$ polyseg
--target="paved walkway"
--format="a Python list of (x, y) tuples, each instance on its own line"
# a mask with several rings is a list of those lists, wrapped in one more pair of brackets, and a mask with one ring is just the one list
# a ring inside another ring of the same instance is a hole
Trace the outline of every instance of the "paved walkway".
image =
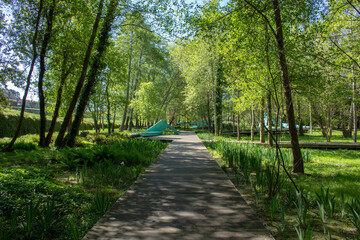
[(87, 234), (84, 239), (170, 239), (273, 239), (265, 229), (253, 210), (249, 207), (234, 186), (221, 169), (195, 134), (191, 132), (185, 132), (170, 137), (173, 141), (161, 155), (158, 159), (114, 205)]

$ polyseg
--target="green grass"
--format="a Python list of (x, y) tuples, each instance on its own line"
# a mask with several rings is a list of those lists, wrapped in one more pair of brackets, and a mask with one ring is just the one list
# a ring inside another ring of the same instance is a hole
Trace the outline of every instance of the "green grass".
[[(321, 131), (319, 130), (314, 130), (312, 134), (311, 135), (309, 130), (307, 133), (306, 131), (305, 136), (299, 136), (299, 141), (302, 142), (326, 142), (326, 139), (322, 137)], [(205, 140), (216, 140), (233, 141), (237, 141), (237, 137), (235, 137), (228, 135), (218, 136), (214, 136), (214, 134), (204, 133), (198, 133), (199, 138)], [(343, 138), (342, 136), (342, 132), (339, 130), (333, 130), (331, 141), (332, 142), (353, 142), (353, 138)], [(289, 134), (285, 134), (281, 136), (281, 141), (290, 141), (290, 137)], [(240, 142), (241, 141), (251, 141), (251, 137), (249, 136), (241, 136)], [(254, 138), (255, 141), (259, 141), (260, 137), (259, 138), (259, 134), (256, 134)], [(360, 142), (360, 132), (358, 132), (357, 138)], [(267, 135), (266, 133), (266, 138), (265, 138), (267, 141)]]
[(297, 176), (297, 181), (305, 188), (311, 190), (311, 192), (315, 192), (319, 190), (321, 185), (330, 189), (330, 191), (339, 195), (343, 193), (348, 196), (356, 198), (360, 196), (360, 152), (353, 150), (309, 150), (311, 154), (311, 162), (305, 164), (305, 172), (310, 176)]
[[(219, 162), (224, 168), (231, 167), (235, 173), (234, 181), (236, 185), (240, 182), (240, 191), (245, 191), (245, 195), (252, 195), (253, 201), (261, 214), (266, 220), (266, 224), (276, 237), (276, 239), (297, 239), (299, 234), (305, 234), (307, 228), (309, 233), (312, 226), (312, 239), (329, 239), (328, 234), (329, 230), (334, 239), (356, 239), (360, 236), (360, 232), (356, 233), (359, 223), (358, 217), (360, 210), (356, 210), (358, 204), (354, 201), (360, 197), (360, 152), (352, 150), (303, 150), (307, 158), (305, 164), (305, 175), (293, 174), (292, 176), (303, 193), (306, 202), (296, 197), (295, 190), (283, 170), (280, 171), (280, 184), (271, 198), (269, 189), (273, 189), (276, 175), (272, 169), (274, 165), (275, 153), (274, 149), (250, 144), (243, 144), (219, 141), (205, 143), (215, 158), (221, 158)], [(291, 171), (291, 150), (283, 149), (287, 169)], [(323, 208), (317, 203), (319, 200), (322, 204)], [(296, 226), (298, 234), (294, 231)], [(324, 197), (324, 191), (328, 196)], [(242, 173), (238, 175), (240, 169)], [(320, 199), (330, 199), (325, 201)], [(321, 210), (326, 211), (321, 214)]]
[[(33, 147), (26, 146), (31, 144), (32, 136), (26, 136), (14, 152), (0, 153), (0, 239), (80, 239), (97, 221), (116, 200), (156, 158), (165, 148), (168, 144), (157, 141), (130, 139), (125, 139), (121, 136), (115, 134), (115, 136), (91, 142), (86, 138), (79, 139), (86, 143), (82, 147), (57, 149), (38, 149), (36, 142)], [(89, 135), (90, 140), (97, 136)]]

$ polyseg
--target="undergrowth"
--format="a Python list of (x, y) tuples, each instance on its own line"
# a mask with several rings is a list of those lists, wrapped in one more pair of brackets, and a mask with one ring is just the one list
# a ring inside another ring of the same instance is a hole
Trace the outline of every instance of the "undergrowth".
[(0, 239), (81, 239), (85, 234), (117, 199), (137, 178), (146, 167), (150, 165), (168, 144), (156, 140), (122, 139), (115, 142), (115, 137), (109, 141), (98, 141), (98, 144), (88, 144), (83, 147), (57, 149), (38, 149), (35, 144), (25, 143), (18, 143), (17, 150), (9, 153), (0, 153)]
[[(276, 150), (271, 148), (249, 144), (241, 144), (233, 142), (204, 142), (211, 152), (221, 157), (223, 168), (231, 168), (235, 176), (235, 181), (247, 185), (252, 193), (255, 204), (266, 218), (270, 229), (278, 239), (360, 239), (360, 205), (358, 200), (359, 192), (357, 180), (360, 176), (358, 161), (353, 162), (354, 169), (346, 168), (347, 176), (354, 175), (352, 179), (353, 188), (349, 193), (340, 187), (344, 180), (343, 176), (344, 172), (335, 164), (327, 163), (328, 170), (316, 169), (318, 162), (319, 150), (308, 150), (302, 151), (306, 170), (311, 175), (292, 175), (299, 188), (299, 192), (294, 188), (284, 171), (277, 167), (278, 160)], [(290, 172), (292, 161), (292, 152), (288, 149), (281, 149), (286, 168)], [(344, 161), (347, 165), (351, 166), (350, 162)], [(331, 172), (331, 178), (326, 177)], [(330, 150), (328, 154), (333, 154)]]

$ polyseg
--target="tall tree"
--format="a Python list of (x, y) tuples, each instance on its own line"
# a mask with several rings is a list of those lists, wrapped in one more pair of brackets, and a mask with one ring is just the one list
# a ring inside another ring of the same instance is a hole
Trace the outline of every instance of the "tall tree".
[(286, 102), (287, 113), (289, 126), (289, 131), (291, 139), (292, 150), (293, 156), (293, 164), (292, 171), (295, 173), (304, 173), (304, 168), (302, 155), (300, 149), (297, 132), (295, 120), (294, 110), (292, 97), (291, 93), (290, 80), (286, 58), (283, 36), (282, 23), (281, 17), (280, 6), (278, 0), (272, 0), (276, 26), (276, 36), (277, 46), (279, 58), (279, 63), (281, 67), (282, 76), (284, 91)]
[(75, 118), (71, 126), (70, 132), (66, 138), (66, 145), (72, 148), (75, 144), (75, 139), (78, 133), (79, 127), (87, 104), (92, 90), (96, 82), (98, 73), (104, 68), (103, 60), (106, 50), (109, 45), (110, 34), (115, 17), (118, 1), (114, 0), (111, 0), (107, 8), (107, 12), (104, 21), (100, 34), (99, 39), (97, 46), (97, 51), (94, 58), (84, 89), (82, 92), (76, 111)]
[(32, 58), (27, 78), (26, 85), (22, 101), (22, 103), (19, 120), (18, 123), (17, 128), (13, 137), (9, 144), (5, 147), (5, 150), (10, 150), (16, 141), (20, 133), (24, 116), (26, 101), (31, 81), (31, 78), (35, 63), (38, 56), (37, 49), (37, 40), (39, 32), (39, 28), (41, 16), (43, 10), (44, 2), (43, 0), (40, 0), (37, 12), (36, 20), (34, 29), (34, 33), (31, 44), (32, 46)]
[(84, 59), (82, 70), (73, 95), (71, 102), (65, 116), (57, 137), (55, 143), (56, 146), (61, 146), (65, 145), (63, 139), (67, 128), (69, 124), (78, 99), (79, 99), (81, 91), (82, 88), (85, 80), (87, 71), (90, 61), (91, 54), (95, 41), (96, 36), (101, 18), (103, 10), (104, 2), (104, 0), (100, 0), (99, 3), (96, 18), (94, 22), (92, 31)]
[(43, 87), (43, 82), (46, 69), (45, 63), (45, 59), (47, 50), (52, 33), (53, 24), (55, 8), (56, 6), (56, 0), (52, 0), (47, 16), (47, 22), (46, 20), (47, 25), (43, 39), (40, 54), (40, 69), (38, 83), (39, 102), (40, 108), (40, 139), (39, 144), (41, 147), (45, 147), (45, 140), (46, 122), (45, 103), (45, 99)]

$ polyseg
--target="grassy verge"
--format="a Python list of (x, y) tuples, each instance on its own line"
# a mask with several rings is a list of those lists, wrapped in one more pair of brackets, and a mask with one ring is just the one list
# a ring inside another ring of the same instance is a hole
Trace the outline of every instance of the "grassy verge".
[[(302, 142), (326, 142), (326, 139), (322, 137), (321, 132), (320, 130), (314, 130), (312, 134), (310, 134), (310, 131), (306, 132), (304, 136), (299, 136), (299, 141)], [(205, 140), (216, 140), (233, 141), (237, 141), (237, 137), (235, 136), (228, 135), (218, 136), (214, 136), (214, 134), (204, 133), (198, 133), (199, 138)], [(353, 142), (353, 138), (343, 138), (342, 136), (342, 132), (339, 130), (333, 130), (332, 135), (331, 142)], [(290, 141), (290, 139), (289, 134), (283, 134), (281, 138), (281, 141)], [(251, 141), (251, 137), (249, 136), (241, 136), (240, 142), (241, 141)], [(256, 134), (254, 138), (256, 142), (260, 140), (259, 134)], [(357, 134), (359, 140), (360, 134), (360, 133)], [(267, 140), (267, 136), (266, 134), (266, 138)]]
[[(0, 138), (7, 137), (12, 137), (16, 130), (19, 118), (20, 111), (8, 109), (3, 109), (0, 113), (0, 121), (1, 125), (0, 132)], [(39, 133), (40, 123), (40, 119), (39, 115), (25, 112), (24, 118), (21, 130), (19, 135), (35, 134)], [(85, 119), (83, 123), (81, 124), (80, 129), (93, 129), (93, 123), (89, 119)], [(62, 120), (63, 119), (59, 118), (55, 125), (55, 131), (58, 131), (60, 128)], [(49, 128), (51, 121), (51, 117), (48, 115), (46, 123), (47, 128)]]
[(25, 137), (19, 142), (15, 144), (15, 151), (10, 153), (0, 153), (0, 239), (81, 239), (84, 235), (97, 221), (116, 200), (156, 158), (165, 148), (167, 144), (154, 140), (124, 139), (120, 136), (107, 137), (100, 135), (90, 135), (85, 138), (80, 138), (76, 141), (83, 147), (58, 149), (38, 149), (37, 144), (33, 143), (30, 136)]
[[(246, 144), (219, 142), (205, 143), (209, 150), (219, 161), (223, 168), (229, 172), (242, 194), (248, 198), (248, 202), (255, 207), (260, 216), (265, 220), (267, 226), (277, 239), (360, 239), (360, 216), (360, 203), (358, 199), (360, 195), (360, 155), (357, 151), (341, 150), (326, 151), (322, 150), (304, 150), (305, 159), (306, 175), (292, 175), (304, 197), (297, 193), (282, 169), (277, 179), (276, 153), (274, 149)], [(291, 152), (286, 149), (282, 149), (287, 170), (291, 170)]]

